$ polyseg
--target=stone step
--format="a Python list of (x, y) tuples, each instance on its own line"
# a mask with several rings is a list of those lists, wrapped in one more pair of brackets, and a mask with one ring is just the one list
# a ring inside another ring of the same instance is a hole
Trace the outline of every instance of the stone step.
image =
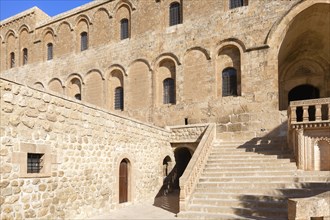
[(294, 188), (307, 188), (322, 189), (326, 188), (330, 189), (330, 182), (322, 181), (324, 182), (294, 182), (290, 181), (266, 182), (256, 182), (249, 181), (245, 182), (217, 182), (211, 183), (213, 182), (208, 182), (198, 183), (196, 189), (196, 191), (200, 189), (202, 191), (206, 189), (212, 190), (210, 191), (216, 190), (223, 190), (232, 188), (241, 189), (249, 189), (254, 188), (259, 189), (263, 188), (270, 189)]
[(201, 198), (193, 198), (191, 204), (196, 205), (204, 205), (223, 206), (238, 207), (255, 208), (259, 207), (262, 208), (277, 208), (286, 209), (287, 207), (287, 199), (283, 198), (282, 200), (274, 200), (276, 201), (270, 200), (264, 201), (254, 200), (250, 200), (244, 199), (246, 200), (236, 199), (227, 199), (209, 198), (205, 199)]
[(285, 151), (280, 148), (272, 148), (268, 147), (260, 148), (262, 147), (256, 148), (258, 147), (245, 148), (241, 148), (234, 147), (230, 148), (213, 148), (211, 152), (214, 153), (248, 153), (246, 152), (250, 153), (269, 154), (273, 154), (280, 155), (284, 153), (290, 153), (290, 151), (285, 150)]
[(202, 177), (215, 177), (236, 176), (242, 176), (240, 177), (247, 176), (255, 176), (276, 175), (289, 175), (303, 177), (330, 177), (330, 172), (326, 171), (306, 172), (297, 171), (296, 169), (282, 169), (282, 168), (277, 170), (273, 169), (266, 170), (262, 169), (261, 170), (257, 169), (253, 169), (251, 168), (250, 170), (244, 169), (245, 170), (239, 169), (234, 169), (236, 170), (228, 169), (224, 170), (222, 169), (216, 169), (212, 170), (208, 169), (205, 169), (201, 176)]
[[(185, 219), (189, 220), (194, 219), (215, 220), (241, 220), (243, 219), (248, 220), (252, 219), (257, 220), (262, 219), (264, 220), (264, 218), (258, 218), (254, 217), (250, 218), (246, 216), (240, 216), (232, 214), (228, 214), (212, 213), (199, 212), (187, 211), (183, 211), (185, 212), (181, 212), (177, 215), (179, 219)], [(271, 220), (284, 220), (287, 218), (274, 218)]]
[(260, 164), (256, 163), (247, 163), (243, 164), (239, 163), (216, 163), (208, 164), (208, 162), (205, 166), (205, 169), (223, 169), (234, 168), (232, 169), (238, 168), (242, 169), (247, 168), (266, 168), (264, 169), (271, 168), (282, 168), (280, 167), (286, 168), (291, 167), (295, 169), (296, 169), (296, 167), (295, 163), (291, 162), (290, 163), (286, 161), (282, 163), (264, 163)]
[[(256, 219), (254, 218), (248, 218), (243, 216), (239, 216), (231, 214), (227, 214), (209, 213), (196, 212), (188, 211), (184, 211), (177, 214), (178, 219), (184, 219), (188, 220), (195, 219), (214, 220), (232, 220), (251, 219)], [(275, 219), (278, 220), (283, 220), (281, 219)]]
[(283, 154), (279, 155), (271, 154), (263, 155), (265, 154), (260, 154), (252, 152), (242, 152), (239, 154), (234, 154), (233, 152), (227, 153), (221, 152), (223, 153), (211, 153), (209, 157), (209, 159), (226, 158), (236, 159), (245, 158), (272, 158), (276, 159), (281, 158), (290, 158), (292, 157), (291, 154)]
[(267, 162), (277, 162), (275, 163), (282, 161), (282, 162), (284, 161), (291, 162), (291, 158), (278, 158), (277, 156), (271, 157), (262, 156), (262, 157), (253, 156), (241, 157), (243, 156), (237, 157), (227, 157), (223, 156), (221, 157), (217, 157), (209, 158), (207, 162), (212, 162), (210, 163), (217, 162), (227, 162), (229, 161), (243, 163), (247, 162), (248, 163), (256, 162), (260, 163)]
[(287, 217), (287, 210), (284, 208), (242, 208), (226, 206), (221, 206), (201, 205), (190, 205), (188, 210), (199, 212), (215, 213), (228, 214), (233, 214), (247, 216), (251, 216), (265, 217), (269, 218), (274, 217), (280, 218)]
[(285, 152), (285, 153), (277, 151), (275, 152), (274, 150), (273, 152), (269, 151), (261, 153), (255, 152), (237, 151), (211, 151), (210, 156), (211, 157), (220, 157), (218, 156), (225, 157), (231, 156), (235, 157), (250, 156), (258, 156), (260, 157), (269, 156), (267, 157), (272, 156), (290, 157), (292, 156), (291, 152)]
[(296, 164), (292, 162), (290, 163), (286, 163), (276, 164), (272, 163), (268, 164), (251, 164), (243, 166), (240, 164), (217, 164), (219, 165), (211, 164), (206, 164), (204, 171), (217, 171), (242, 170), (242, 171), (254, 169), (259, 170), (284, 170), (291, 169), (296, 170)]
[[(200, 196), (200, 194), (207, 193), (211, 194), (211, 193), (215, 194), (216, 198), (221, 199), (237, 199), (242, 197), (242, 195), (251, 194), (261, 195), (276, 196), (294, 197), (297, 198), (304, 197), (307, 195), (315, 195), (330, 190), (330, 188), (328, 187), (310, 189), (308, 188), (274, 188), (266, 186), (258, 188), (254, 187), (239, 188), (235, 187), (231, 188), (196, 188), (195, 193), (199, 198), (210, 199), (210, 197), (204, 197)], [(195, 194), (192, 198), (196, 198)]]
[(275, 182), (283, 182), (281, 181), (290, 182), (312, 182), (310, 181), (316, 182), (314, 181), (321, 182), (325, 182), (330, 181), (330, 177), (328, 176), (313, 176), (305, 175), (307, 176), (301, 175), (303, 176), (283, 175), (279, 176), (273, 175), (268, 175), (270, 174), (263, 176), (232, 176), (212, 177), (206, 177), (202, 176), (200, 179), (200, 183), (209, 182), (236, 182), (249, 182), (247, 181), (254, 182), (264, 182), (268, 183)]
[(287, 169), (279, 170), (272, 170), (264, 171), (266, 170), (248, 171), (224, 171), (220, 170), (217, 172), (211, 172), (205, 171), (201, 176), (202, 178), (215, 177), (226, 177), (233, 176), (248, 177), (246, 176), (253, 177), (260, 177), (268, 175), (272, 175), (276, 176), (281, 175), (285, 176), (288, 175), (295, 175), (297, 171), (293, 170), (285, 170)]
[(293, 163), (288, 159), (281, 159), (277, 161), (269, 160), (249, 160), (245, 161), (231, 160), (225, 160), (207, 161), (206, 163), (206, 167), (207, 167), (211, 166), (216, 167), (237, 166), (242, 167), (258, 165), (261, 166), (269, 166), (277, 165)]

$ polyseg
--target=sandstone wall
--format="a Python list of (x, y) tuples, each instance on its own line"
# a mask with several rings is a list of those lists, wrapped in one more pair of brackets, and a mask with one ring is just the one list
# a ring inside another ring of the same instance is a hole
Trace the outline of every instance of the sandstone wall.
[[(82, 103), (78, 103), (64, 97), (42, 92), (1, 78), (0, 84), (1, 96), (1, 117), (0, 138), (1, 144), (0, 155), (1, 179), (0, 184), (1, 192), (0, 196), (1, 214), (1, 219), (42, 218), (58, 219), (78, 217), (82, 218), (118, 207), (118, 186), (119, 165), (122, 159), (127, 158), (130, 163), (130, 187), (129, 198), (130, 202), (152, 201), (162, 184), (163, 159), (168, 155), (175, 161), (169, 142), (170, 135), (168, 131), (155, 127), (105, 111), (95, 106)], [(39, 174), (28, 174), (26, 170), (27, 153), (44, 153), (43, 172)]]
[[(51, 80), (58, 79), (63, 89), (55, 90), (72, 97), (76, 94), (71, 91), (72, 78), (80, 79), (82, 99), (113, 111), (113, 93), (115, 86), (113, 73), (117, 72), (124, 90), (124, 114), (159, 126), (184, 125), (186, 117), (190, 124), (213, 122), (217, 123), (223, 139), (233, 139), (233, 131), (247, 139), (268, 134), (276, 135), (285, 133), (283, 116), (285, 112), (279, 112), (281, 102), (287, 105), (287, 100), (281, 96), (279, 81), (278, 50), (282, 43), (276, 35), (272, 41), (268, 41), (283, 17), (293, 10), (305, 7), (311, 1), (273, 1), (251, 0), (248, 6), (232, 9), (228, 9), (229, 1), (181, 1), (183, 18), (182, 24), (168, 26), (170, 0), (154, 1), (95, 1), (44, 21), (40, 21), (34, 31), (30, 33), (34, 39), (33, 50), (39, 52), (30, 65), (6, 70), (1, 68), (1, 74), (13, 80), (35, 85), (48, 91), (54, 88)], [(229, 67), (236, 68), (238, 75), (238, 96), (222, 96), (222, 71)], [(165, 76), (175, 79), (175, 104), (162, 104), (162, 83)], [(121, 18), (128, 18), (130, 22), (130, 39), (120, 40), (120, 23)], [(54, 60), (45, 61), (45, 46), (48, 41), (54, 41)], [(83, 52), (79, 50), (80, 41), (79, 36), (82, 31), (88, 32), (89, 48)], [(90, 75), (93, 71), (100, 73), (96, 81), (90, 84)], [(327, 86), (323, 86), (321, 96), (327, 97), (330, 93)], [(280, 25), (284, 35), (288, 30), (287, 21)], [(323, 78), (324, 85), (329, 85), (330, 74)], [(6, 44), (5, 36), (1, 35), (4, 49)], [(66, 40), (61, 39), (64, 34), (67, 38), (70, 28), (70, 37)], [(305, 25), (296, 25), (303, 30)], [(4, 35), (8, 29), (1, 29)], [(1, 53), (9, 53), (5, 49)], [(320, 0), (316, 2), (327, 2)]]

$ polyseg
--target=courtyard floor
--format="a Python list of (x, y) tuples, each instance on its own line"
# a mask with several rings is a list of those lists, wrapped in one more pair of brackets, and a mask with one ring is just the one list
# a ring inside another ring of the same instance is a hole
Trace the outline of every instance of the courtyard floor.
[(140, 204), (136, 205), (132, 205), (125, 207), (121, 209), (115, 210), (107, 214), (98, 216), (95, 216), (89, 219), (98, 220), (105, 220), (109, 219), (116, 220), (122, 220), (120, 219), (131, 220), (141, 219), (145, 220), (164, 219), (172, 220), (177, 219), (174, 213), (170, 212), (158, 207), (148, 204)]

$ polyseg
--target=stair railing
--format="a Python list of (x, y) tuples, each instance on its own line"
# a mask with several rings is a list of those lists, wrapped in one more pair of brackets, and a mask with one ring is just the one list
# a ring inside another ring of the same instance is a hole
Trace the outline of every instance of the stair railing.
[(208, 158), (213, 142), (216, 137), (216, 125), (213, 123), (209, 124), (204, 134), (193, 155), (183, 174), (180, 179), (180, 211), (186, 211), (192, 194), (195, 189)]
[[(315, 170), (316, 168), (312, 165), (314, 160), (309, 152), (313, 149), (314, 145), (318, 139), (322, 139), (329, 140), (329, 135), (323, 136), (323, 133), (328, 133), (330, 126), (330, 98), (322, 98), (318, 99), (313, 99), (297, 101), (291, 101), (288, 110), (288, 146), (293, 150), (296, 162), (299, 169), (308, 170)], [(310, 135), (304, 134), (307, 129)]]

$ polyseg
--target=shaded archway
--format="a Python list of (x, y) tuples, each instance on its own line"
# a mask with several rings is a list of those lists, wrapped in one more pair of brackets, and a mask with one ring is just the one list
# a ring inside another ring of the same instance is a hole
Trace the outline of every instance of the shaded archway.
[[(280, 44), (278, 56), (279, 85), (280, 109), (283, 110), (287, 109), (290, 99), (298, 99), (300, 100), (314, 98), (325, 97), (329, 96), (329, 82), (330, 76), (329, 72), (330, 62), (329, 64), (330, 56), (330, 28), (329, 30), (330, 21), (324, 18), (330, 16), (330, 4), (325, 4), (319, 3), (310, 6), (299, 13), (289, 22), (285, 36)], [(318, 92), (311, 87), (305, 87), (302, 89), (301, 85), (309, 85), (315, 87), (319, 90), (317, 95), (312, 93)], [(297, 93), (299, 89), (300, 94)]]
[(176, 164), (176, 170), (177, 176), (174, 183), (174, 187), (175, 189), (179, 189), (179, 178), (181, 177), (185, 170), (192, 156), (188, 148), (184, 147), (180, 147), (182, 148), (177, 148), (174, 152)]
[(186, 147), (180, 147), (175, 149), (174, 153), (176, 165), (172, 168), (172, 162), (170, 157), (166, 156), (163, 160), (163, 174), (164, 178), (163, 185), (156, 196), (154, 201), (154, 205), (161, 208), (174, 213), (179, 213), (179, 200), (180, 193), (179, 180), (186, 168), (192, 156), (192, 152)]
[[(288, 101), (304, 100), (309, 99), (315, 99), (320, 97), (320, 93), (319, 89), (311, 85), (305, 84), (304, 85), (300, 85), (295, 87), (291, 90), (289, 91), (288, 96)], [(315, 120), (315, 106), (310, 106), (308, 110), (309, 114), (309, 120), (311, 121)], [(296, 110), (297, 117), (297, 121), (302, 121), (303, 119), (303, 111), (302, 107), (298, 107)]]
[(130, 164), (129, 160), (125, 158), (120, 162), (119, 169), (119, 203), (124, 203), (129, 201), (130, 180)]
[(311, 85), (305, 84), (304, 85), (300, 85), (294, 88), (289, 92), (288, 97), (289, 102), (291, 101), (302, 100), (319, 98), (320, 97), (320, 93), (319, 89)]

